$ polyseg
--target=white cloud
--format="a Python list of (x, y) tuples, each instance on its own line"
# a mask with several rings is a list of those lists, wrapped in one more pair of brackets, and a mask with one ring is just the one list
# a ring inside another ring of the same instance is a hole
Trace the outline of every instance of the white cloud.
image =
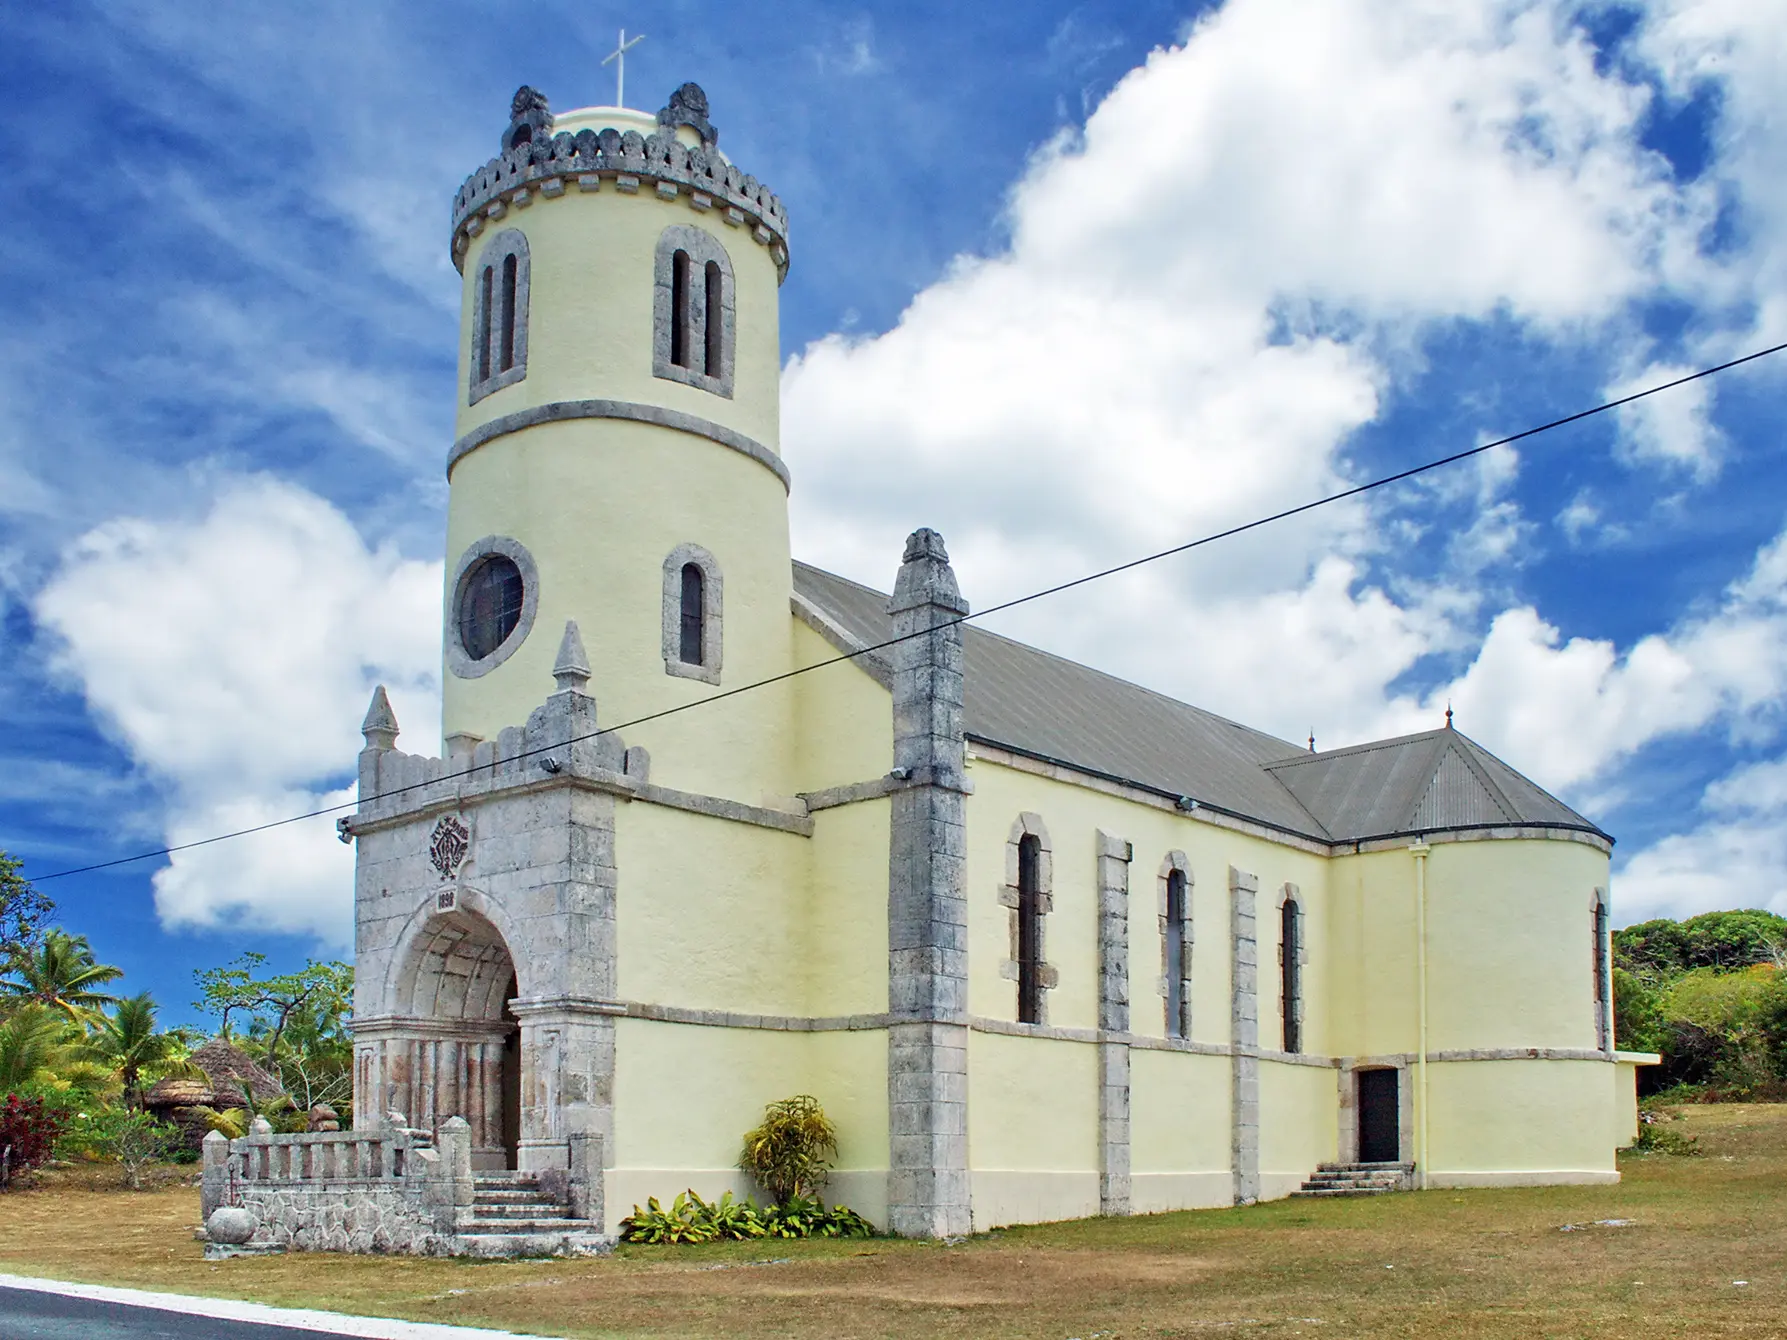
[(1679, 918), (1707, 911), (1741, 907), (1761, 907), (1787, 915), (1787, 758), (1743, 767), (1706, 789), (1702, 807), (1706, 821), (1689, 832), (1668, 836), (1632, 858), (1616, 876), (1613, 897), (1621, 924), (1663, 916)]
[[(1665, 162), (1638, 143), (1648, 91), (1596, 66), (1593, 51), (1556, 4), (1234, 0), (1117, 84), (1083, 129), (1040, 152), (1010, 197), (1010, 250), (959, 261), (878, 338), (820, 340), (790, 361), (784, 380), (784, 440), (800, 480), (794, 498), (797, 551), (870, 580), (886, 581), (906, 530), (929, 523), (949, 537), (970, 598), (981, 605), (1300, 503), (1354, 481), (1344, 453), (1351, 433), (1372, 422), (1429, 331), (1496, 317), (1559, 341), (1624, 329), (1628, 301), (1688, 277), (1709, 202), (1674, 185)], [(1520, 564), (1533, 529), (1506, 493), (1519, 459), (1510, 452), (1428, 486), (1440, 500), (1474, 507), (1436, 571), (1411, 571), (1394, 553), (1431, 522), (1403, 519), (1396, 534), (1365, 504), (1337, 507), (1002, 620), (1001, 627), (1298, 739), (1313, 719), (1328, 739), (1412, 713), (1390, 686), (1425, 654), (1465, 650), (1481, 621), (1485, 574)], [(1385, 570), (1394, 593), (1364, 579)]]
[[(424, 747), (437, 729), (440, 564), (404, 560), (390, 548), (369, 549), (345, 517), (320, 498), (289, 484), (258, 477), (219, 480), (206, 514), (191, 521), (115, 520), (75, 542), (34, 604), (38, 621), (57, 639), (52, 663), (80, 683), (97, 718), (165, 792), (169, 845), (336, 802), (360, 746), (356, 729), (374, 683), (389, 684), (399, 715)], [(231, 924), (311, 932), (339, 944), (347, 937), (352, 895), (352, 859), (325, 819), (175, 856), (155, 878), (158, 911), (166, 925)]]
[[(1640, 400), (1616, 410), (1624, 449), (1629, 459), (1660, 463), (1685, 470), (1702, 483), (1718, 476), (1726, 441), (1711, 420), (1713, 385), (1705, 378)], [(1618, 399), (1688, 375), (1697, 369), (1682, 365), (1652, 364), (1635, 376), (1607, 389), (1607, 399)]]

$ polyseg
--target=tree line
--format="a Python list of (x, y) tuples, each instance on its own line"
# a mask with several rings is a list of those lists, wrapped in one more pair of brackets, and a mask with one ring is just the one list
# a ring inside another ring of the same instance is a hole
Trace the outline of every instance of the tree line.
[(1680, 921), (1657, 919), (1618, 930), (1612, 937), (1616, 1041), (1622, 1049), (1661, 1053), (1662, 1065), (1639, 1070), (1640, 1088), (1645, 1095), (1666, 1091), (1678, 1098), (1787, 1101), (1787, 918), (1760, 909), (1707, 913)]
[[(279, 1130), (305, 1130), (313, 1111), (351, 1108), (352, 1050), (346, 1024), (351, 1008), (352, 968), (345, 963), (313, 961), (294, 973), (268, 973), (264, 955), (246, 952), (227, 965), (196, 971), (197, 1009), (216, 1020), (215, 1036), (199, 1028), (160, 1025), (160, 1008), (150, 992), (122, 993), (123, 969), (98, 961), (88, 939), (61, 924), (53, 901), (19, 875), (20, 862), (0, 850), (0, 1187), (15, 1175), (54, 1159), (114, 1161), (135, 1186), (144, 1168), (160, 1158), (195, 1158), (194, 1126), (240, 1136), (255, 1116), (265, 1117)], [(192, 1081), (163, 1104), (155, 1101), (160, 1081)], [(241, 1082), (235, 1075), (242, 1068), (259, 1068), (258, 1082)], [(210, 1100), (173, 1108), (181, 1094)], [(182, 1113), (184, 1126), (166, 1120), (169, 1109)]]

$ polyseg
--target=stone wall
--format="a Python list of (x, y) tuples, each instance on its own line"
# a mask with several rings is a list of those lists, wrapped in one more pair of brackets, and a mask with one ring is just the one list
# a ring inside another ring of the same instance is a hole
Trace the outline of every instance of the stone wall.
[(454, 1242), (453, 1231), (442, 1232), (433, 1215), (402, 1182), (364, 1180), (333, 1183), (289, 1183), (241, 1187), (239, 1194), (241, 1206), (255, 1215), (257, 1222), (252, 1244), (286, 1247), (290, 1249), (422, 1255), (450, 1255)]

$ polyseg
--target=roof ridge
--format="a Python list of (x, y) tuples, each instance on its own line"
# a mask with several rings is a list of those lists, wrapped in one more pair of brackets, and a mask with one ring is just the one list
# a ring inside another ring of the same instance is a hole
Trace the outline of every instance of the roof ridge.
[(1283, 759), (1270, 761), (1260, 766), (1272, 770), (1340, 758), (1380, 749), (1395, 747), (1433, 738), (1448, 733), (1459, 734), (1448, 727), (1440, 727), (1429, 730), (1362, 742), (1319, 752), (1300, 751)]

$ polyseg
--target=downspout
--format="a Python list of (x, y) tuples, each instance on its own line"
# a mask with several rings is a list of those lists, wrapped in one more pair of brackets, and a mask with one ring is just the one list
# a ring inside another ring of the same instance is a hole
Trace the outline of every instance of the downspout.
[(1423, 839), (1419, 838), (1408, 848), (1415, 862), (1417, 944), (1416, 942), (1418, 1040), (1416, 1090), (1415, 1095), (1417, 1188), (1424, 1190), (1429, 1186), (1428, 1161), (1428, 983), (1427, 960), (1427, 858), (1431, 849)]

